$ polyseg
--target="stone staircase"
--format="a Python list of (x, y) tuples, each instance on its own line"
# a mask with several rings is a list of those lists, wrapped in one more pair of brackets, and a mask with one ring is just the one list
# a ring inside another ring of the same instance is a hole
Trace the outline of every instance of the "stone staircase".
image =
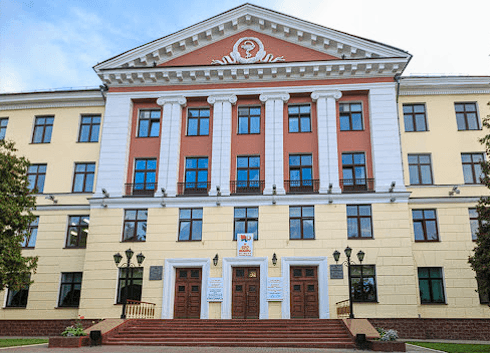
[(314, 320), (302, 319), (280, 320), (147, 320), (131, 319), (103, 336), (103, 344), (112, 345), (145, 345), (178, 346), (211, 346), (234, 347), (278, 347), (319, 348), (355, 348), (354, 340), (341, 320)]

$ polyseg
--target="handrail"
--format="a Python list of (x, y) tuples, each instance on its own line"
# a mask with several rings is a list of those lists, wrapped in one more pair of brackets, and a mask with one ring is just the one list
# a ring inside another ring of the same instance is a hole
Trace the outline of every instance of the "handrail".
[(348, 299), (336, 303), (337, 314), (337, 318), (349, 318), (351, 313), (350, 314), (350, 310), (349, 299)]
[(126, 307), (126, 318), (131, 319), (155, 319), (155, 310), (156, 304), (154, 303), (145, 302), (133, 300), (128, 299)]

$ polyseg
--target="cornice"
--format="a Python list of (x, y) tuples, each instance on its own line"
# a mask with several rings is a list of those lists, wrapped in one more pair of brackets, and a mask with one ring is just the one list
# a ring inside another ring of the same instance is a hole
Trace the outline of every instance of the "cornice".
[(4, 94), (0, 95), (0, 111), (11, 110), (45, 108), (80, 107), (104, 106), (105, 102), (100, 91), (98, 90), (79, 91), (75, 90), (73, 91), (68, 91), (56, 92), (58, 91), (48, 92), (22, 93), (18, 94)]
[(414, 197), (409, 199), (409, 204), (460, 204), (464, 203), (466, 204), (470, 203), (476, 205), (480, 199), (480, 197), (458, 197), (453, 196), (449, 197)]
[(403, 77), (400, 81), (400, 96), (425, 95), (441, 95), (464, 94), (490, 94), (490, 76), (446, 76), (434, 77), (428, 76), (426, 77)]

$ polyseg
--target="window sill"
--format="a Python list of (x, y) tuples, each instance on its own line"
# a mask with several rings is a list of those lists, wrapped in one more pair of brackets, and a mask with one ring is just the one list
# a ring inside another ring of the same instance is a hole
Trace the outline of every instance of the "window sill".
[(348, 240), (374, 240), (374, 237), (348, 237)]
[(421, 305), (447, 305), (447, 303), (421, 303)]
[(26, 309), (26, 306), (18, 307), (8, 306), (6, 306), (1, 309), (7, 309), (11, 310), (9, 309), (15, 309), (13, 310), (18, 309)]
[(415, 243), (441, 243), (441, 241), (439, 240), (415, 240)]
[(424, 132), (428, 132), (431, 130), (419, 130), (417, 131), (403, 131), (406, 133), (411, 133)]
[(311, 133), (314, 131), (293, 131), (295, 132), (288, 131), (288, 133), (293, 134), (307, 133)]
[(33, 250), (36, 248), (34, 247), (23, 247), (20, 249), (25, 250)]
[(67, 306), (63, 306), (61, 307), (57, 306), (53, 308), (56, 309), (79, 309), (79, 306), (75, 306), (71, 307)]
[(31, 142), (28, 144), (33, 145), (48, 144), (51, 142)]
[(289, 238), (290, 242), (292, 239), (292, 241), (296, 241), (300, 240), (298, 241), (305, 240), (317, 240), (314, 238), (308, 238), (304, 239), (306, 238), (297, 239), (293, 239)]
[(86, 249), (86, 247), (78, 247), (72, 246), (74, 247), (65, 247), (62, 249), (79, 249), (77, 250), (82, 249)]
[(153, 138), (158, 138), (161, 136), (136, 136), (136, 139), (140, 139)]
[(97, 143), (100, 141), (77, 141), (77, 143)]

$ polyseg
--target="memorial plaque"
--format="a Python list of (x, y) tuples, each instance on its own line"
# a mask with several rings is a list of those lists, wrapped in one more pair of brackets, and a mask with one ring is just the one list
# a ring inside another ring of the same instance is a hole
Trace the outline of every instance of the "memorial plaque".
[(330, 279), (343, 279), (343, 265), (339, 265), (335, 264), (337, 265), (330, 265)]
[(282, 277), (279, 277), (275, 278), (268, 278), (267, 283), (267, 301), (282, 301), (283, 299), (283, 279)]
[(208, 282), (207, 295), (207, 301), (210, 302), (222, 302), (223, 300), (223, 278), (209, 278)]
[(149, 280), (152, 281), (158, 280), (162, 280), (163, 266), (150, 266), (149, 275)]

